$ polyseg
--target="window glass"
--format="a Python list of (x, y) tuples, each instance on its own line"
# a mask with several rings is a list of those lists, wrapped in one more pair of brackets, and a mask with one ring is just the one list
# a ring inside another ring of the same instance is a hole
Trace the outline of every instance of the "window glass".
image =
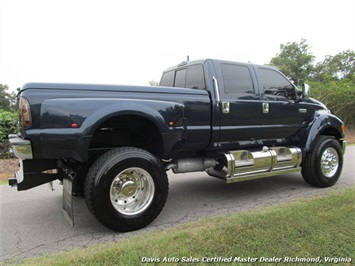
[(184, 70), (180, 70), (176, 72), (175, 79), (175, 83), (174, 87), (185, 87), (186, 75), (186, 69), (182, 69)]
[(187, 68), (186, 79), (186, 83), (185, 87), (188, 88), (200, 89), (204, 89), (206, 88), (204, 76), (203, 66), (201, 65), (194, 65)]
[(162, 77), (160, 82), (160, 86), (162, 86), (173, 87), (174, 81), (174, 73), (176, 72), (172, 71), (168, 71), (170, 72), (165, 72)]
[(225, 92), (228, 94), (237, 94), (254, 93), (254, 89), (250, 72), (248, 68), (249, 67), (231, 64), (221, 64)]
[(286, 78), (276, 71), (269, 69), (260, 68), (259, 71), (259, 75), (261, 79), (263, 87), (264, 93), (268, 95), (273, 96), (281, 97), (289, 99), (295, 99), (295, 89), (291, 82), (288, 80)]

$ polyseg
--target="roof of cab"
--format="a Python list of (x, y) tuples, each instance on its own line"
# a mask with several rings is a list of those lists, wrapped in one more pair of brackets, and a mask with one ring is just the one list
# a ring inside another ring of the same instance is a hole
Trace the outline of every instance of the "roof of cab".
[(189, 61), (184, 61), (178, 64), (168, 68), (163, 71), (164, 73), (173, 70), (181, 68), (185, 68), (187, 66), (195, 64), (204, 64), (209, 61), (212, 61), (218, 63), (240, 64), (245, 65), (253, 65), (259, 67), (263, 67), (280, 70), (277, 67), (265, 65), (262, 65), (250, 63), (226, 60), (216, 59), (207, 58), (205, 59), (201, 59)]

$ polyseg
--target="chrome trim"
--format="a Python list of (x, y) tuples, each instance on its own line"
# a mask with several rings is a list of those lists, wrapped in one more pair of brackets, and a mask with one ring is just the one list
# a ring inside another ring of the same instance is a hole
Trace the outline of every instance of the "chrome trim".
[[(297, 147), (268, 147), (264, 146), (261, 150), (257, 151), (257, 150), (252, 151), (246, 150), (238, 150), (220, 153), (220, 155), (225, 158), (226, 164), (222, 169), (218, 169), (214, 168), (205, 170), (209, 175), (220, 178), (225, 179), (227, 183), (260, 178), (291, 172), (295, 172), (300, 171), (301, 167), (300, 166), (302, 162), (302, 150)], [(235, 181), (229, 181), (231, 180), (237, 180)]]
[(227, 114), (230, 113), (230, 103), (228, 102), (222, 102), (222, 105), (223, 113)]
[(233, 155), (231, 154), (225, 154), (225, 156), (227, 160), (227, 173), (226, 177), (232, 177), (234, 174), (235, 164), (235, 160)]
[(226, 182), (228, 184), (233, 183), (250, 180), (264, 178), (279, 175), (286, 174), (290, 173), (297, 172), (301, 171), (302, 168), (300, 167), (296, 167), (298, 168), (285, 169), (274, 171), (261, 173), (257, 173), (249, 175), (239, 177), (235, 177), (227, 179)]
[(128, 168), (119, 173), (113, 180), (110, 189), (109, 194), (112, 206), (114, 207), (116, 211), (124, 215), (129, 216), (134, 216), (142, 213), (152, 204), (155, 192), (155, 186), (154, 181), (152, 177), (148, 172), (141, 168), (135, 167), (131, 167), (133, 168)]
[(216, 97), (216, 101), (217, 107), (219, 107), (220, 101), (219, 89), (217, 79), (216, 80), (215, 76), (212, 77), (215, 91)]
[(31, 143), (29, 140), (25, 140), (17, 136), (12, 134), (13, 135), (9, 135), (9, 141), (11, 145), (12, 152), (14, 153), (16, 157), (22, 160), (31, 159), (33, 159), (33, 155), (32, 150)]
[(21, 183), (24, 179), (23, 161), (21, 160), (19, 160), (19, 170), (15, 173), (15, 177), (17, 181), (17, 184)]
[(303, 85), (302, 83), (302, 95), (304, 100), (309, 100), (310, 98), (310, 88), (308, 84), (304, 83)]
[(269, 103), (262, 103), (263, 111), (263, 113), (269, 113)]
[(345, 154), (347, 146), (347, 141), (344, 139), (340, 139), (342, 145), (342, 149), (343, 155)]
[(328, 178), (332, 178), (337, 172), (339, 165), (339, 156), (336, 150), (332, 147), (328, 147), (323, 153), (321, 157), (321, 170), (324, 176), (325, 176)]

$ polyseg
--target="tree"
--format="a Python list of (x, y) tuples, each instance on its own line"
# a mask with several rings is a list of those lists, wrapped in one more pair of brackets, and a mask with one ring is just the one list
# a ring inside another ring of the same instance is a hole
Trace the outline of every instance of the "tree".
[(322, 102), (349, 127), (355, 126), (355, 106), (354, 102), (355, 96), (355, 51), (348, 50), (337, 54), (335, 56), (327, 55), (323, 62), (318, 62), (315, 66), (313, 62), (315, 58), (309, 51), (309, 47), (306, 40), (302, 39), (300, 43), (294, 42), (280, 45), (280, 51), (276, 56), (271, 59), (270, 64), (278, 67), (298, 85), (302, 82), (307, 80), (312, 89), (312, 97)]
[(348, 50), (337, 54), (334, 56), (327, 55), (324, 61), (318, 63), (315, 67), (314, 76), (313, 74), (313, 79), (319, 81), (334, 80), (351, 79), (355, 79), (355, 51)]
[(152, 80), (150, 81), (149, 82), (150, 86), (159, 86), (160, 83), (158, 81)]
[(8, 90), (8, 86), (6, 85), (0, 84), (0, 109), (7, 110), (5, 111), (10, 111), (14, 106), (16, 101), (16, 97), (15, 93), (11, 93), (7, 92)]
[(294, 81), (296, 85), (300, 84), (311, 76), (313, 69), (313, 64), (315, 57), (309, 51), (309, 46), (306, 39), (301, 39), (300, 43), (294, 42), (280, 45), (280, 52), (276, 56), (271, 59), (270, 64), (277, 67), (286, 75)]

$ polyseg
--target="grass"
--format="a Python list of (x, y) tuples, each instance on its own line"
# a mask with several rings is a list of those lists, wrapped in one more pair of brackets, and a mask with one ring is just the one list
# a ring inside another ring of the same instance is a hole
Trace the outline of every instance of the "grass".
[[(342, 265), (352, 265), (355, 259), (355, 187), (339, 190), (322, 197), (318, 197), (285, 204), (278, 206), (227, 216), (223, 216), (206, 219), (162, 231), (134, 237), (117, 242), (97, 245), (84, 249), (79, 249), (64, 253), (31, 259), (23, 261), (23, 265), (137, 265), (142, 263), (152, 265), (165, 265), (164, 258), (176, 261), (168, 265), (182, 265), (188, 263), (182, 262), (194, 259), (202, 262), (203, 258), (209, 258), (213, 260), (220, 257), (233, 260), (227, 265), (238, 265), (238, 260), (253, 258), (257, 259), (257, 263), (243, 263), (243, 265), (251, 265), (266, 264), (261, 259), (276, 257), (286, 264), (285, 257), (298, 258), (319, 258), (321, 262), (317, 265), (333, 265), (325, 263), (325, 257), (338, 258), (348, 258)], [(147, 263), (148, 258), (159, 260), (159, 263)], [(201, 264), (214, 265), (210, 261)], [(347, 261), (351, 258), (352, 262)]]

